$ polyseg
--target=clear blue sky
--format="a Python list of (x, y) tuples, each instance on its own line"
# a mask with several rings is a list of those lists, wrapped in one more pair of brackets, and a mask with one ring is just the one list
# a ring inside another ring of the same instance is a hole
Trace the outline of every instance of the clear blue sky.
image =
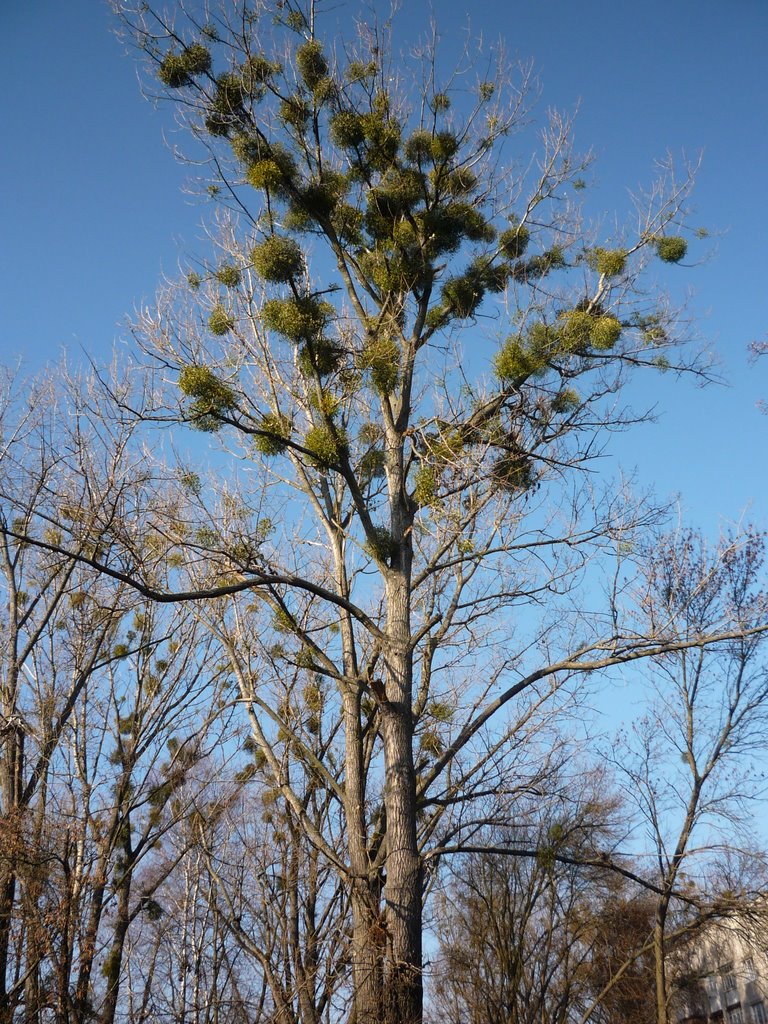
[[(705, 155), (695, 199), (697, 222), (722, 235), (712, 261), (686, 275), (702, 332), (715, 346), (731, 387), (702, 390), (660, 376), (649, 377), (638, 394), (638, 404), (658, 401), (661, 422), (630, 433), (616, 447), (624, 467), (663, 495), (681, 492), (687, 517), (709, 529), (738, 517), (751, 502), (754, 519), (766, 522), (765, 446), (768, 441), (768, 420), (755, 409), (759, 396), (768, 396), (768, 363), (750, 368), (745, 355), (748, 341), (768, 335), (768, 276), (766, 272), (768, 135), (768, 4), (763, 0), (647, 0), (643, 3), (594, 0), (525, 3), (512, 1), (473, 8), (471, 28), (491, 40), (504, 35), (510, 55), (534, 59), (543, 87), (542, 105), (579, 110), (577, 147), (596, 150), (596, 203), (607, 211), (625, 205), (625, 189), (650, 180), (653, 159), (668, 150)], [(31, 368), (67, 349), (76, 359), (79, 348), (104, 359), (121, 333), (120, 322), (136, 303), (151, 298), (162, 270), (173, 275), (180, 259), (205, 250), (200, 225), (205, 212), (181, 192), (187, 170), (176, 163), (162, 136), (173, 128), (169, 113), (155, 112), (140, 96), (133, 63), (110, 33), (111, 14), (98, 0), (38, 0), (34, 3), (4, 5), (5, 52), (0, 74), (4, 104), (4, 143), (0, 161), (0, 252), (0, 361), (13, 362), (21, 355)], [(466, 26), (468, 6), (445, 0), (433, 6), (448, 44), (452, 26)], [(423, 23), (422, 6), (406, 0), (407, 21)]]

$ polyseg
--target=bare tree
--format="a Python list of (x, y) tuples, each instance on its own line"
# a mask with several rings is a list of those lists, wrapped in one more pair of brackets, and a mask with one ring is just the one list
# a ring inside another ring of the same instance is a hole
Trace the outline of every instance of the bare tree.
[[(651, 632), (673, 630), (681, 639), (706, 634), (714, 624), (730, 620), (744, 635), (711, 645), (697, 645), (662, 654), (647, 665), (653, 695), (646, 713), (620, 742), (615, 763), (626, 780), (624, 789), (637, 821), (637, 834), (649, 863), (644, 872), (657, 888), (654, 930), (656, 1013), (659, 1024), (666, 1024), (672, 990), (667, 975), (669, 931), (684, 936), (715, 916), (748, 908), (754, 899), (749, 885), (758, 859), (756, 837), (751, 834), (751, 803), (764, 789), (755, 758), (764, 747), (768, 720), (768, 680), (762, 635), (751, 631), (765, 615), (764, 538), (752, 532), (723, 538), (719, 545), (710, 548), (699, 534), (684, 532), (658, 539), (648, 560), (639, 602)], [(729, 850), (739, 871), (723, 871)]]
[[(601, 779), (601, 798), (592, 787), (597, 779), (574, 775), (560, 778), (556, 794), (530, 799), (527, 816), (520, 810), (514, 827), (484, 835), (477, 852), (462, 855), (450, 864), (449, 883), (439, 899), (432, 924), (439, 945), (428, 1017), (443, 1024), (486, 1024), (502, 1020), (511, 1024), (569, 1024), (590, 1007), (607, 979), (597, 981), (596, 962), (599, 957), (600, 921), (610, 908), (626, 904), (627, 881), (604, 867), (584, 867), (579, 861), (592, 859), (596, 849), (606, 849), (616, 844), (619, 805), (605, 801), (605, 778)], [(525, 856), (524, 850), (537, 850), (537, 856)]]

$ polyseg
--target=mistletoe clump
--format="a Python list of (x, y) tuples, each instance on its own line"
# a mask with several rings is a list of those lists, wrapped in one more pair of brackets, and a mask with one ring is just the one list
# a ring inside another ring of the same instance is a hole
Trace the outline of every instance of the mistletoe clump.
[(286, 299), (273, 299), (265, 302), (262, 311), (262, 319), (267, 328), (275, 331), (294, 343), (313, 340), (319, 337), (334, 312), (333, 306), (312, 296), (305, 296), (300, 298)]
[(194, 76), (209, 72), (211, 67), (211, 55), (208, 49), (201, 44), (196, 43), (184, 48), (180, 53), (169, 52), (163, 59), (158, 70), (158, 76), (163, 84), (171, 88), (178, 88), (191, 84)]
[(609, 315), (606, 315), (595, 318), (592, 329), (591, 336), (592, 345), (596, 349), (604, 351), (612, 349), (620, 337), (622, 326), (620, 322), (616, 317)]
[(494, 358), (494, 369), (497, 379), (503, 384), (517, 386), (531, 377), (540, 377), (545, 375), (549, 367), (550, 361), (561, 349), (562, 339), (558, 330), (542, 322), (536, 322), (530, 326), (524, 341), (515, 337), (508, 338)]
[(252, 250), (251, 256), (255, 270), (264, 280), (273, 283), (286, 283), (300, 273), (303, 267), (303, 254), (297, 243), (291, 239), (276, 235), (272, 235), (257, 246)]
[(284, 452), (287, 446), (290, 429), (290, 423), (286, 417), (273, 414), (267, 414), (262, 417), (258, 428), (260, 432), (255, 438), (254, 445), (257, 451), (266, 456), (275, 456)]
[(494, 463), (492, 469), (492, 477), (498, 487), (503, 490), (512, 493), (528, 490), (534, 482), (534, 473), (532, 461), (526, 455), (516, 452), (512, 452), (499, 457)]
[(310, 90), (314, 90), (328, 75), (328, 63), (323, 51), (321, 43), (315, 40), (311, 40), (298, 47), (296, 54), (296, 64), (303, 81)]
[(614, 316), (601, 314), (599, 309), (590, 310), (577, 308), (561, 314), (562, 325), (560, 329), (560, 334), (564, 351), (583, 355), (591, 348), (603, 351), (612, 349), (618, 340), (622, 329), (620, 321)]
[(337, 464), (347, 449), (347, 439), (344, 431), (338, 427), (333, 430), (326, 426), (319, 426), (311, 429), (307, 434), (304, 440), (304, 446), (309, 453), (309, 461), (316, 469), (327, 470)]
[(208, 326), (212, 334), (219, 336), (225, 335), (233, 329), (235, 324), (234, 319), (221, 304), (217, 304), (212, 310), (208, 319)]
[(301, 372), (307, 379), (313, 379), (317, 376), (324, 377), (334, 372), (339, 366), (343, 357), (343, 350), (334, 344), (330, 339), (320, 336), (302, 345), (299, 351), (298, 365)]
[(389, 563), (397, 552), (397, 546), (391, 533), (385, 526), (374, 526), (370, 531), (364, 546), (364, 550), (379, 562)]
[(443, 286), (442, 293), (443, 301), (454, 316), (460, 319), (467, 319), (473, 315), (484, 298), (485, 288), (479, 274), (475, 273), (471, 270), (463, 275), (448, 279)]
[(413, 497), (419, 507), (424, 507), (432, 505), (435, 501), (437, 492), (438, 480), (436, 472), (434, 467), (427, 464), (422, 464), (416, 471), (414, 479), (414, 484)]
[(276, 75), (283, 71), (280, 62), (271, 61), (264, 54), (254, 54), (249, 56), (240, 69), (241, 81), (248, 92), (255, 92), (258, 87), (266, 84)]
[(503, 231), (499, 237), (499, 248), (502, 254), (508, 259), (519, 259), (524, 253), (530, 240), (530, 231), (523, 225), (519, 225)]
[(684, 238), (677, 236), (665, 236), (654, 239), (654, 243), (656, 248), (657, 254), (662, 261), (669, 263), (678, 263), (684, 258), (687, 252), (687, 243)]
[(598, 273), (607, 277), (613, 277), (621, 275), (625, 268), (628, 255), (627, 251), (623, 249), (619, 249), (611, 250), (603, 248), (596, 248), (591, 252), (589, 262)]
[(595, 318), (589, 311), (575, 309), (561, 315), (562, 325), (560, 333), (563, 342), (563, 346), (566, 351), (579, 353), (585, 351), (590, 345)]
[(399, 380), (400, 370), (399, 366), (400, 352), (396, 343), (393, 339), (386, 337), (370, 339), (362, 351), (360, 358), (360, 368), (365, 371), (369, 371), (373, 385), (380, 394), (384, 395), (391, 394), (396, 387)]
[(202, 365), (191, 365), (182, 368), (179, 376), (178, 385), (183, 394), (192, 400), (188, 409), (189, 418), (196, 428), (208, 432), (218, 429), (224, 416), (236, 406), (236, 395), (230, 387), (216, 377), (209, 367)]
[(229, 288), (235, 288), (241, 283), (241, 272), (239, 268), (231, 264), (223, 264), (214, 272), (214, 276), (219, 283)]
[(554, 413), (567, 413), (575, 411), (581, 405), (581, 400), (577, 391), (572, 388), (565, 388), (552, 399), (551, 408)]

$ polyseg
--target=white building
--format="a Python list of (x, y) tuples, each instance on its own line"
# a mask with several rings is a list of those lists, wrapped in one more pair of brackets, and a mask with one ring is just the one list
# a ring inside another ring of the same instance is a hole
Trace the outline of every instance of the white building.
[(751, 915), (736, 915), (710, 924), (671, 958), (672, 973), (677, 975), (673, 1017), (681, 1024), (768, 1024), (768, 916), (764, 912)]

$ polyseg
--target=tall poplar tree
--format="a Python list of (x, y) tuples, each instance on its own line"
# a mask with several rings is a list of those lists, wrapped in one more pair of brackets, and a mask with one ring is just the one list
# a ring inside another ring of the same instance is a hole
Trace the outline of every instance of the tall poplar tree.
[[(553, 754), (548, 727), (573, 680), (676, 644), (674, 628), (644, 637), (622, 620), (617, 594), (592, 616), (597, 587), (581, 591), (591, 558), (627, 547), (651, 514), (609, 487), (600, 495), (588, 470), (610, 431), (634, 420), (619, 400), (626, 374), (640, 369), (695, 368), (678, 350), (674, 315), (646, 272), (650, 262), (680, 263), (688, 250), (683, 222), (691, 176), (677, 183), (669, 167), (639, 205), (634, 222), (611, 238), (585, 231), (577, 205), (585, 165), (572, 153), (569, 120), (552, 114), (533, 160), (513, 148), (526, 116), (527, 78), (467, 50), (458, 67), (446, 74), (430, 42), (401, 59), (392, 47), (390, 25), (359, 22), (356, 31), (340, 31), (350, 10), (288, 0), (239, 1), (216, 8), (190, 2), (168, 16), (146, 4), (117, 4), (124, 26), (147, 59), (150, 91), (165, 88), (208, 159), (210, 196), (221, 204), (216, 260), (196, 267), (133, 326), (147, 376), (137, 395), (128, 377), (109, 386), (120, 416), (188, 425), (216, 440), (232, 472), (210, 489), (197, 466), (178, 468), (184, 495), (169, 505), (95, 510), (102, 545), (89, 562), (156, 600), (192, 600), (227, 652), (239, 699), (249, 712), (259, 771), (266, 772), (275, 798), (344, 882), (351, 914), (350, 951), (354, 1024), (421, 1020), (423, 904), (437, 865), (482, 823), (514, 815), (514, 792), (546, 774)], [(154, 529), (152, 550), (131, 543), (130, 515)], [(323, 792), (322, 816), (307, 803)]]

